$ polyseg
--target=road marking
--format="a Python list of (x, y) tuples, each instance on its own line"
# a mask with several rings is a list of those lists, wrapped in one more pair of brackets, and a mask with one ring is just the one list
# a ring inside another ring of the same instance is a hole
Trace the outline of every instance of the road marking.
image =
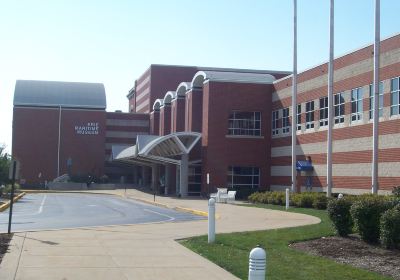
[(165, 214), (161, 213), (148, 209), (145, 209), (143, 210), (149, 212), (160, 215), (161, 216), (163, 216), (168, 218), (170, 219), (166, 221), (171, 221), (175, 220), (175, 218)]
[(45, 198), (43, 198), (38, 211), (36, 214), (38, 214), (42, 213), (44, 204), (46, 200), (47, 196), (46, 194), (44, 197)]

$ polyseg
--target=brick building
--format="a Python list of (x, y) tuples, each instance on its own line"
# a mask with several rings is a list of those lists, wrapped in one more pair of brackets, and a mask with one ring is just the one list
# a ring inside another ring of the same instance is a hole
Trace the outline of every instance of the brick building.
[(94, 83), (83, 83), (17, 80), (15, 88), (13, 115), (12, 155), (21, 162), (21, 183), (27, 185), (35, 185), (52, 180), (64, 174), (79, 176), (92, 176), (99, 177), (106, 174), (112, 179), (119, 180), (121, 176), (129, 177), (131, 173), (130, 168), (120, 164), (108, 162), (111, 151), (111, 145), (116, 144), (129, 146), (135, 144), (136, 134), (149, 134), (149, 116), (141, 114), (113, 113), (106, 113), (106, 97), (103, 84)]
[[(22, 174), (26, 180), (33, 183), (38, 181), (38, 174), (49, 180), (68, 171), (68, 159), (72, 158), (72, 172), (106, 174), (115, 180), (122, 177), (136, 185), (145, 186), (170, 194), (197, 195), (213, 192), (216, 187), (229, 187), (244, 191), (255, 190), (281, 190), (291, 185), (291, 102), (292, 78), (290, 72), (278, 71), (163, 65), (152, 65), (137, 80), (127, 96), (129, 100), (129, 113), (106, 112), (104, 86), (97, 84), (66, 83), (27, 81), (17, 81), (14, 103), (13, 154), (22, 159)], [(371, 45), (336, 58), (334, 64), (333, 191), (352, 193), (370, 192), (371, 186), (372, 136), (371, 85), (373, 78), (373, 46)], [(311, 157), (314, 171), (298, 174), (299, 188), (311, 183), (313, 190), (324, 191), (326, 182), (327, 92), (327, 62), (298, 74), (297, 121), (297, 161)], [(400, 183), (400, 34), (381, 41), (379, 135), (379, 190), (385, 192)], [(51, 90), (46, 90), (47, 97), (41, 99), (44, 85), (58, 85), (53, 90), (57, 99), (49, 98)], [(97, 131), (96, 135), (79, 133), (92, 130)], [(27, 103), (21, 96), (29, 96)]]
[[(291, 185), (291, 87), (292, 78), (288, 72), (192, 67), (182, 68), (191, 78), (174, 79), (175, 89), (159, 79), (156, 93), (149, 87), (145, 95), (137, 88), (144, 80), (153, 81), (152, 74), (166, 76), (176, 71), (177, 66), (162, 66), (152, 65), (135, 84), (127, 97), (131, 100), (141, 99), (142, 104), (153, 104), (150, 108), (150, 132), (162, 143), (174, 135), (181, 137), (197, 132), (201, 138), (188, 154), (188, 189), (179, 186), (182, 179), (180, 173), (183, 150), (170, 154), (161, 155), (158, 159), (151, 158), (137, 147), (128, 152), (113, 155), (114, 160), (125, 160), (137, 166), (144, 160), (148, 160), (147, 172), (152, 174), (153, 184), (156, 189), (159, 177), (163, 178), (160, 182), (182, 194), (196, 194), (209, 192), (220, 186), (241, 189), (260, 189), (281, 190)], [(371, 45), (339, 57), (334, 60), (334, 86), (333, 173), (333, 191), (353, 193), (369, 192), (371, 187), (372, 135), (371, 104), (373, 97), (371, 86), (373, 79), (373, 46)], [(308, 178), (314, 190), (324, 191), (326, 182), (327, 89), (327, 62), (298, 74), (297, 160), (303, 160), (309, 155), (313, 164), (312, 174), (299, 173), (299, 184), (304, 187)], [(393, 186), (400, 185), (400, 121), (399, 117), (400, 57), (400, 34), (381, 41), (380, 127), (379, 182), (381, 192), (390, 191)], [(130, 101), (132, 111), (141, 112), (142, 107)], [(181, 73), (174, 78), (185, 76)], [(198, 70), (193, 75), (193, 68)], [(208, 186), (207, 176), (211, 182)]]

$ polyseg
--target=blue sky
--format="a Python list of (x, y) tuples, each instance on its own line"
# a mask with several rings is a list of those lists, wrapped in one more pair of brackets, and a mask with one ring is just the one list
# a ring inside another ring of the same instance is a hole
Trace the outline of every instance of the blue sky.
[[(179, 0), (114, 1), (70, 0), (66, 1), (50, 0), (10, 1), (0, 0), (0, 141), (11, 150), (12, 98), (16, 79), (28, 79), (91, 82), (100, 82), (105, 84), (109, 112), (119, 109), (127, 111), (127, 100), (125, 96), (137, 77), (147, 69), (150, 64), (168, 64), (282, 70), (292, 70), (292, 0), (205, 0), (201, 1)], [(328, 30), (329, 0), (298, 0), (298, 66), (300, 71), (326, 61), (328, 57)], [(373, 30), (374, 0), (335, 0), (335, 57), (373, 42)], [(400, 32), (398, 17), (400, 0), (381, 0), (381, 37), (386, 37)]]

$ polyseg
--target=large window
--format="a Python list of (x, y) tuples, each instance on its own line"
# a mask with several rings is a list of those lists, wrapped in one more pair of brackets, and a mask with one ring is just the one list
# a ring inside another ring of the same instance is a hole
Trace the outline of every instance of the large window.
[(306, 103), (306, 129), (314, 128), (314, 101), (310, 101)]
[(242, 188), (250, 188), (255, 189), (259, 187), (260, 175), (260, 169), (257, 167), (243, 167), (231, 166), (228, 168), (227, 179), (227, 183), (228, 187), (233, 188), (237, 187)]
[(191, 165), (190, 165), (188, 169), (188, 194), (191, 195), (199, 195), (201, 191), (201, 182), (202, 170), (201, 166)]
[(335, 124), (342, 123), (344, 122), (345, 106), (344, 108), (345, 104), (343, 93), (338, 93), (334, 95), (334, 118)]
[(396, 77), (398, 78), (393, 78), (391, 81), (391, 115), (398, 115), (400, 111), (400, 96), (399, 98), (400, 92), (400, 77)]
[[(369, 89), (369, 119), (373, 119), (374, 109), (374, 91), (373, 84), (370, 84)], [(382, 117), (383, 115), (383, 82), (380, 82), (379, 85), (379, 99), (378, 103), (379, 111), (379, 117)]]
[(358, 121), (362, 119), (363, 109), (363, 94), (361, 86), (360, 88), (352, 89), (351, 92), (351, 121), (353, 122)]
[(243, 112), (235, 111), (230, 114), (229, 118), (229, 122), (228, 135), (239, 135), (260, 136), (261, 134), (261, 112)]
[(301, 130), (301, 104), (298, 104), (297, 107), (297, 130)]
[(320, 106), (319, 113), (319, 123), (321, 127), (324, 126), (328, 125), (328, 97), (321, 97), (319, 101)]
[(289, 133), (290, 129), (289, 114), (289, 108), (284, 108), (282, 111), (282, 132), (285, 133)]
[(279, 126), (280, 128), (279, 121), (280, 123), (279, 114), (279, 110), (277, 110), (272, 112), (272, 135), (275, 135), (279, 134)]

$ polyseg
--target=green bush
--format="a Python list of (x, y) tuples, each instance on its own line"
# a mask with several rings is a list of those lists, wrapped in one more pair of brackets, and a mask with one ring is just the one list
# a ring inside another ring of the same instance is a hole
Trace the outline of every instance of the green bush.
[(332, 222), (336, 232), (340, 236), (346, 236), (352, 232), (353, 220), (351, 216), (350, 211), (352, 205), (352, 201), (345, 198), (340, 199), (334, 199), (329, 201), (327, 208), (328, 214)]
[(395, 207), (390, 209), (383, 213), (380, 219), (380, 237), (383, 245), (387, 248), (400, 248), (400, 204)]
[(317, 193), (314, 195), (313, 204), (313, 208), (318, 209), (326, 209), (327, 207), (328, 202), (328, 198), (325, 193)]
[(400, 197), (400, 186), (397, 186), (393, 188), (392, 193), (394, 196), (399, 197)]
[(285, 192), (273, 191), (275, 192), (271, 192), (269, 195), (268, 203), (270, 204), (279, 205), (284, 205), (285, 203), (285, 196), (286, 196)]
[(350, 212), (357, 229), (362, 239), (363, 240), (370, 243), (374, 243), (378, 242), (380, 233), (380, 218), (383, 213), (390, 208), (390, 204), (388, 198), (386, 197), (374, 195), (362, 195), (360, 200), (354, 203), (351, 207)]
[(313, 206), (314, 199), (315, 195), (314, 194), (309, 192), (304, 192), (306, 193), (302, 193), (293, 195), (293, 201), (295, 206), (305, 208), (312, 208)]

